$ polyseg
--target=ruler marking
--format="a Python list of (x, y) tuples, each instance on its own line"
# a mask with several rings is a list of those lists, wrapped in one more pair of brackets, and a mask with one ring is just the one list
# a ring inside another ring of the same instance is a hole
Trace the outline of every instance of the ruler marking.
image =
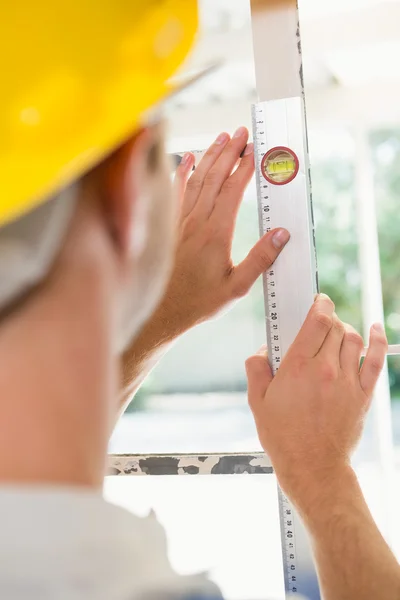
[[(255, 141), (255, 156), (257, 189), (259, 201), (260, 227), (262, 236), (271, 229), (270, 225), (272, 217), (271, 212), (273, 208), (270, 198), (270, 185), (261, 173), (261, 163), (267, 144), (265, 114), (264, 110), (255, 108), (253, 112), (253, 137)], [(276, 272), (274, 266), (263, 275), (266, 306), (266, 329), (269, 360), (272, 371), (274, 375), (278, 372), (281, 361), (282, 351), (279, 324), (279, 307), (276, 295)], [(286, 517), (292, 516), (292, 510), (280, 487), (278, 491), (281, 528), (284, 539), (282, 546), (284, 566), (286, 570), (285, 574), (286, 588), (293, 593), (297, 593), (297, 566), (295, 538), (293, 520)], [(257, 133), (261, 126), (264, 134)]]
[[(253, 105), (252, 114), (260, 236), (278, 226), (283, 226), (292, 231), (292, 239), (286, 251), (263, 276), (263, 283), (265, 302), (266, 330), (269, 360), (273, 374), (277, 373), (284, 355), (292, 342), (313, 300), (313, 262), (310, 253), (314, 251), (313, 237), (308, 230), (310, 226), (307, 169), (308, 162), (303, 137), (303, 103), (300, 98), (264, 102)], [(291, 596), (299, 594), (312, 600), (319, 600), (318, 584), (304, 527), (290, 502), (278, 486), (278, 500), (281, 529), (283, 566), (286, 594)], [(295, 153), (299, 161), (299, 172), (292, 182), (285, 185), (274, 185), (264, 177), (261, 167), (265, 153), (277, 147), (287, 147)]]

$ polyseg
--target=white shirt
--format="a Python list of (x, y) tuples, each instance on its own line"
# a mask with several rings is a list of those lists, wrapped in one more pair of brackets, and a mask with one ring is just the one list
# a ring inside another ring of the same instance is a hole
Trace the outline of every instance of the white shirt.
[(0, 487), (0, 600), (212, 600), (221, 599), (218, 589), (203, 576), (180, 577), (172, 569), (167, 558), (166, 539), (163, 529), (154, 517), (139, 518), (120, 508), (106, 502), (100, 494), (63, 488)]

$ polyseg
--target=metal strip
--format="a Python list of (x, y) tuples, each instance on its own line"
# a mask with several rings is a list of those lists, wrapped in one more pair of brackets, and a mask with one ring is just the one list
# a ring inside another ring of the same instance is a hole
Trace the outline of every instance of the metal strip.
[(106, 476), (134, 476), (157, 475), (231, 475), (254, 474), (272, 474), (273, 470), (269, 458), (261, 452), (250, 454), (180, 454), (158, 455), (135, 455), (125, 454), (109, 455)]
[[(256, 179), (259, 208), (261, 235), (276, 227), (285, 227), (291, 232), (291, 240), (283, 253), (264, 277), (264, 287), (267, 337), (269, 358), (274, 374), (279, 368), (281, 360), (296, 336), (313, 301), (314, 294), (318, 290), (311, 194), (311, 182), (309, 164), (300, 32), (297, 5), (297, 0), (251, 0), (254, 59), (258, 94), (261, 102), (253, 107), (253, 134), (255, 149)], [(320, 595), (310, 545), (301, 520), (283, 493), (279, 489), (279, 505), (286, 598), (301, 595), (309, 600), (320, 600)], [(271, 184), (262, 173), (262, 161), (266, 151), (280, 147), (289, 148), (297, 158), (299, 169), (294, 179), (283, 185)]]
[[(278, 371), (281, 361), (297, 334), (312, 303), (317, 288), (315, 251), (311, 205), (308, 156), (305, 132), (304, 100), (299, 97), (259, 103), (253, 106), (253, 135), (255, 151), (256, 178), (261, 236), (277, 226), (287, 228), (291, 234), (291, 241), (272, 267), (264, 276), (264, 289), (268, 355), (274, 374)], [(316, 600), (320, 598), (309, 540), (301, 520), (283, 493), (279, 489), (279, 512), (280, 516), (285, 587), (287, 595), (301, 594), (310, 600)], [(294, 179), (283, 185), (276, 185), (269, 182), (262, 172), (262, 163), (267, 151), (278, 147), (289, 148), (296, 156), (298, 163), (298, 172)]]
[(257, 90), (260, 100), (270, 100), (286, 98), (303, 95), (303, 85), (300, 35), (298, 19), (297, 0), (251, 0), (253, 44)]

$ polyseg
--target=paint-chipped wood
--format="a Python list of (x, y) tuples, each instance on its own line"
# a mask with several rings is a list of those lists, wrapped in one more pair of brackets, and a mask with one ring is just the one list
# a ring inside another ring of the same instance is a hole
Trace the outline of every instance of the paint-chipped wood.
[(208, 454), (196, 455), (192, 454), (160, 455), (132, 455), (126, 454), (108, 456), (107, 476), (134, 475), (231, 475), (254, 474), (271, 474), (273, 470), (270, 461), (266, 455), (262, 452), (250, 454)]

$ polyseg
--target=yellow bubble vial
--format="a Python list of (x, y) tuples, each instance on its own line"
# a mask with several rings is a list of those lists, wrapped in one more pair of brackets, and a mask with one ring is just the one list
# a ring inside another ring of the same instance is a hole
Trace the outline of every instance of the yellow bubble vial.
[(294, 179), (298, 172), (299, 164), (296, 154), (289, 149), (282, 147), (276, 147), (268, 151), (264, 156), (261, 163), (261, 170), (264, 177), (272, 184), (281, 185), (288, 183)]

